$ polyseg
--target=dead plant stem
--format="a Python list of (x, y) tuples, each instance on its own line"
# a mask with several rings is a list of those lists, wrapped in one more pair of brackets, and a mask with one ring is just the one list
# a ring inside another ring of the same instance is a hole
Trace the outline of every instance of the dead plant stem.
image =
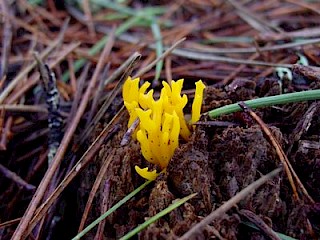
[(211, 223), (217, 218), (221, 216), (229, 210), (240, 201), (258, 188), (265, 183), (270, 179), (274, 177), (282, 171), (282, 168), (278, 168), (257, 180), (249, 185), (244, 189), (239, 192), (233, 197), (226, 202), (206, 217), (200, 222), (192, 227), (189, 231), (184, 234), (179, 240), (184, 240), (193, 239), (193, 236), (198, 232), (202, 230), (203, 228)]

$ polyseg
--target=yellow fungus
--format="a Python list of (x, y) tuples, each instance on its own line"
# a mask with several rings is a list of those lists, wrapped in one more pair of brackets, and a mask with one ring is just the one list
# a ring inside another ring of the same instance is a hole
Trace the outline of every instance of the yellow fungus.
[(188, 101), (187, 96), (184, 94), (181, 98), (181, 92), (183, 84), (183, 79), (181, 79), (176, 82), (175, 81), (171, 81), (171, 88), (170, 88), (169, 84), (163, 81), (163, 88), (161, 92), (160, 98), (164, 98), (164, 107), (166, 111), (167, 112), (172, 114), (174, 110), (176, 112), (179, 118), (180, 122), (180, 129), (181, 127), (180, 134), (184, 140), (188, 140), (191, 133), (184, 118), (183, 108), (185, 107)]
[(196, 88), (194, 100), (192, 106), (192, 118), (191, 123), (195, 123), (196, 122), (200, 119), (200, 115), (202, 103), (203, 97), (203, 91), (205, 88), (205, 86), (201, 80), (200, 80), (195, 83), (196, 84)]
[(137, 117), (137, 115), (135, 109), (139, 107), (138, 101), (137, 103), (136, 101), (128, 102), (124, 101), (124, 104), (127, 109), (129, 113), (129, 115), (128, 128), (131, 126)]
[(125, 82), (123, 86), (123, 89), (122, 94), (124, 102), (126, 102), (130, 103), (134, 101), (138, 102), (139, 96), (139, 84), (140, 78), (131, 79), (131, 77), (128, 77), (128, 78)]
[(151, 108), (151, 105), (154, 100), (153, 97), (153, 89), (151, 90), (146, 94), (145, 93), (147, 89), (150, 85), (150, 83), (149, 82), (145, 82), (141, 87), (139, 90), (139, 103), (141, 107), (142, 108), (146, 110), (147, 109)]
[[(136, 118), (139, 118), (139, 124), (137, 128), (136, 135), (141, 147), (141, 152), (144, 158), (149, 162), (158, 166), (164, 172), (168, 164), (179, 144), (179, 136), (188, 141), (191, 134), (190, 130), (184, 116), (183, 110), (188, 101), (187, 95), (181, 95), (183, 84), (183, 79), (176, 81), (171, 81), (170, 85), (166, 82), (162, 81), (163, 87), (158, 100), (154, 100), (152, 89), (146, 92), (151, 83), (145, 82), (139, 89), (139, 78), (131, 79), (129, 76), (123, 87), (123, 95), (124, 103), (130, 115), (128, 126), (129, 128)], [(192, 106), (192, 123), (198, 121), (200, 117), (201, 106), (203, 97), (203, 91), (205, 87), (201, 80), (196, 83), (196, 88), (195, 97)], [(141, 176), (149, 180), (153, 180), (159, 175), (155, 171), (148, 171), (148, 168), (142, 168), (135, 166), (137, 173)]]
[(153, 181), (156, 179), (159, 174), (155, 172), (157, 171), (156, 170), (150, 171), (148, 171), (148, 167), (144, 168), (141, 169), (140, 167), (136, 166), (135, 165), (135, 169), (138, 174), (144, 178), (148, 180)]

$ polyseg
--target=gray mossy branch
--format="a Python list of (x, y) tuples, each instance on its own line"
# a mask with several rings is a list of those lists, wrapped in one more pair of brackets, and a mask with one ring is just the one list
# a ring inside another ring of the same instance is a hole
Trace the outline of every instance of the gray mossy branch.
[(37, 62), (41, 78), (42, 83), (46, 94), (46, 100), (48, 111), (48, 126), (49, 130), (48, 143), (49, 148), (48, 157), (48, 163), (50, 164), (55, 155), (60, 143), (61, 139), (61, 131), (63, 120), (61, 115), (59, 111), (60, 101), (60, 96), (57, 88), (55, 75), (50, 69), (48, 65), (43, 63), (39, 57), (37, 53), (33, 53)]

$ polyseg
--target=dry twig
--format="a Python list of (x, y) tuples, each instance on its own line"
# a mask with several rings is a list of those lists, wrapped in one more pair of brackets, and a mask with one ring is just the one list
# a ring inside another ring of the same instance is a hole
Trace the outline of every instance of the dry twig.
[(210, 224), (212, 221), (221, 216), (226, 212), (229, 210), (240, 201), (258, 188), (266, 182), (277, 175), (277, 174), (281, 172), (282, 168), (277, 168), (271, 172), (252, 183), (244, 189), (239, 192), (233, 197), (226, 202), (217, 209), (211, 213), (200, 222), (194, 226), (180, 238), (179, 239), (179, 240), (183, 240), (192, 239), (193, 236), (197, 233), (201, 231), (205, 226)]

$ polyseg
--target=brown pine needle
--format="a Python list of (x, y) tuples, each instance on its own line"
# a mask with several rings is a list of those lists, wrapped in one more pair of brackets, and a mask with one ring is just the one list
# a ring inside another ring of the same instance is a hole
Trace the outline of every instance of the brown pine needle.
[[(95, 87), (97, 79), (97, 76), (94, 75), (88, 86), (86, 91), (80, 104), (77, 112), (73, 120), (69, 126), (64, 136), (53, 160), (41, 182), (28, 207), (23, 217), (12, 238), (12, 240), (16, 240), (25, 239), (28, 235), (26, 231), (31, 220), (35, 213), (36, 209), (44, 195), (48, 186), (58, 167), (59, 167), (62, 160), (69, 144), (84, 112), (88, 103), (90, 97)], [(98, 63), (97, 68), (101, 68), (101, 66), (104, 62), (105, 59), (110, 52), (113, 45), (114, 40), (114, 36), (110, 36), (109, 40), (106, 44)]]

